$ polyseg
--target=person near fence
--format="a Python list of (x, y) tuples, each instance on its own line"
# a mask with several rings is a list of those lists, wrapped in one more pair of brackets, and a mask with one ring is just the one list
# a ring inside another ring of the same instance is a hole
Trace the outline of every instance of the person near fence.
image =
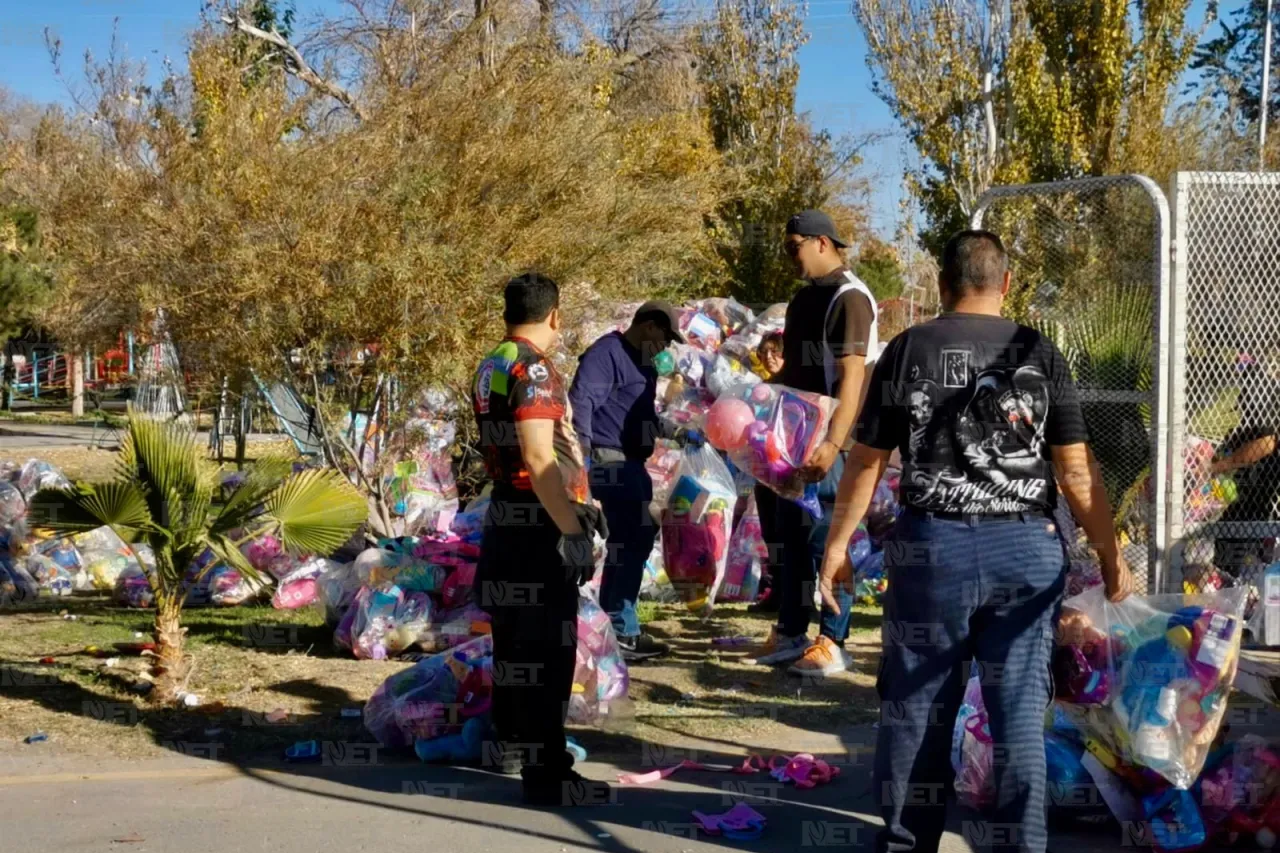
[(522, 772), (524, 801), (536, 805), (584, 805), (608, 802), (608, 784), (590, 781), (575, 772), (566, 744), (564, 727), (575, 667), (579, 587), (591, 578), (594, 568), (592, 532), (607, 533), (607, 525), (592, 504), (586, 468), (571, 422), (570, 406), (562, 379), (547, 354), (557, 343), (560, 324), (558, 285), (546, 277), (532, 272), (509, 281), (504, 291), (506, 336), (481, 362), (473, 377), (472, 402), (487, 473), (494, 483), (484, 528), (476, 582), (479, 605), (491, 615), (493, 647), (493, 721), (498, 733), (503, 772)]
[[(1259, 361), (1244, 353), (1236, 362), (1242, 386), (1236, 404), (1239, 420), (1218, 449), (1211, 470), (1216, 475), (1230, 475), (1235, 479), (1238, 498), (1227, 506), (1219, 521), (1230, 524), (1263, 524), (1280, 520), (1280, 454), (1277, 450), (1277, 431), (1280, 427), (1280, 382), (1268, 375)], [(1238, 581), (1260, 582), (1258, 575), (1277, 555), (1273, 536), (1250, 535), (1234, 532), (1215, 539), (1214, 562), (1218, 569)]]
[(1052, 519), (1059, 486), (1100, 557), (1106, 594), (1113, 602), (1128, 595), (1133, 584), (1117, 543), (1104, 485), (1090, 451), (1080, 405), (1065, 359), (1048, 338), (999, 316), (1010, 282), (1006, 252), (994, 233), (967, 230), (952, 237), (944, 249), (939, 282), (944, 314), (895, 337), (879, 358), (857, 429), (858, 440), (840, 483), (819, 585), (824, 601), (835, 607), (837, 592), (850, 586), (852, 571), (846, 551), (894, 449), (902, 454), (901, 514), (884, 548), (888, 583), (883, 612), (883, 653), (876, 683), (882, 706), (873, 777), (885, 826), (877, 839), (877, 851), (938, 851), (945, 820), (945, 793), (954, 775), (950, 762), (952, 730), (965, 690), (969, 661), (977, 661), (993, 739), (1006, 759), (994, 765), (996, 850), (1043, 853), (1046, 841), (1043, 718), (1051, 698), (1050, 659), (1053, 629), (1064, 590), (1067, 567), (1064, 542)]
[(865, 390), (866, 366), (878, 352), (876, 303), (869, 289), (846, 267), (841, 250), (847, 249), (828, 214), (810, 209), (790, 217), (782, 246), (805, 282), (788, 304), (783, 335), (783, 366), (777, 382), (799, 390), (830, 395), (838, 399), (825, 440), (813, 453), (801, 475), (816, 484), (823, 517), (815, 520), (794, 501), (777, 500), (774, 524), (778, 541), (769, 541), (770, 553), (779, 553), (780, 575), (775, 586), (779, 607), (777, 622), (767, 640), (747, 658), (759, 664), (791, 663), (790, 672), (806, 676), (820, 677), (847, 669), (851, 660), (843, 646), (848, 637), (853, 601), (852, 593), (842, 594), (837, 606), (822, 613), (818, 637), (811, 643), (807, 637), (814, 610), (815, 584), (838, 482)]

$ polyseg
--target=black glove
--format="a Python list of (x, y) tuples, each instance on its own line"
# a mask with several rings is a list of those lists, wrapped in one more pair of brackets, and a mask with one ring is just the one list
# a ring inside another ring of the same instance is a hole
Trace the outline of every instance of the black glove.
[(580, 586), (590, 581), (594, 573), (595, 568), (593, 543), (589, 536), (584, 533), (561, 535), (557, 549), (565, 568), (566, 578), (576, 586)]

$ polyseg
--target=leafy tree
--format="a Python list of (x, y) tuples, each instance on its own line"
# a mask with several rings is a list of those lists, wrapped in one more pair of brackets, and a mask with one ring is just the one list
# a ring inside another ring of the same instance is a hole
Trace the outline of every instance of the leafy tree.
[[(1218, 20), (1222, 32), (1216, 37), (1205, 41), (1197, 47), (1190, 68), (1200, 72), (1199, 79), (1193, 82), (1191, 89), (1209, 94), (1222, 109), (1227, 110), (1235, 127), (1240, 130), (1259, 122), (1261, 110), (1261, 74), (1267, 0), (1249, 0), (1246, 4), (1231, 13), (1231, 22), (1225, 19)], [(1271, 61), (1273, 70), (1271, 89), (1266, 95), (1269, 114), (1274, 116), (1280, 107), (1280, 94), (1274, 72), (1280, 65), (1280, 6), (1273, 6), (1272, 17), (1273, 36)]]
[[(193, 34), (186, 68), (149, 93), (128, 75), (106, 74), (97, 122), (62, 121), (39, 151), (31, 148), (32, 193), (48, 222), (68, 277), (51, 312), (58, 328), (74, 328), (89, 306), (109, 323), (164, 308), (167, 327), (181, 350), (215, 376), (254, 373), (291, 384), (321, 419), (326, 459), (350, 474), (371, 501), (370, 528), (379, 535), (391, 532), (385, 471), (356, 463), (360, 443), (344, 427), (350, 416), (380, 407), (381, 427), (392, 433), (423, 386), (442, 382), (465, 396), (473, 368), (501, 333), (501, 283), (513, 274), (536, 266), (566, 284), (566, 317), (583, 310), (577, 285), (593, 282), (600, 300), (679, 294), (719, 274), (704, 222), (719, 203), (724, 169), (703, 117), (695, 110), (648, 109), (615, 101), (620, 73), (634, 64), (597, 43), (581, 44), (578, 53), (548, 52), (534, 20), (524, 29), (494, 3), (504, 25), (489, 68), (476, 65), (483, 32), (453, 26), (447, 13), (417, 18), (415, 38), (392, 19), (350, 34), (334, 21), (321, 23), (328, 56), (305, 57), (293, 44), (279, 48), (290, 60), (250, 87), (237, 60), (240, 37), (262, 31), (233, 12)], [(344, 67), (341, 86), (327, 73), (334, 65)], [(305, 85), (283, 85), (288, 74)]]
[(860, 208), (841, 203), (849, 168), (856, 163), (855, 151), (842, 152), (827, 134), (815, 131), (794, 110), (799, 69), (797, 53), (805, 41), (802, 6), (777, 0), (718, 0), (715, 17), (696, 32), (699, 74), (714, 141), (730, 171), (728, 196), (712, 221), (711, 232), (717, 251), (730, 273), (732, 294), (748, 302), (785, 301), (796, 285), (793, 267), (780, 251), (783, 228), (788, 217), (801, 209), (839, 206), (839, 224), (849, 232), (863, 223)]
[(271, 532), (292, 551), (329, 554), (346, 542), (366, 517), (365, 501), (338, 472), (312, 469), (288, 477), (293, 464), (287, 459), (260, 460), (238, 487), (225, 497), (219, 493), (217, 467), (203, 459), (192, 430), (171, 422), (163, 423), (131, 413), (114, 480), (104, 483), (80, 483), (69, 489), (41, 490), (31, 501), (27, 515), (32, 528), (66, 536), (107, 525), (127, 543), (147, 543), (155, 557), (155, 568), (150, 577), (156, 600), (154, 635), (156, 644), (154, 701), (169, 704), (185, 681), (190, 667), (184, 653), (185, 630), (181, 623), (186, 568), (206, 550), (212, 550), (219, 560), (253, 579), (257, 574), (238, 548), (243, 541)]
[(967, 224), (982, 193), (992, 185), (1137, 171), (1161, 176), (1178, 157), (1179, 139), (1168, 131), (1180, 127), (1171, 117), (1175, 84), (1191, 59), (1195, 38), (1186, 25), (1187, 0), (1153, 0), (1139, 4), (1132, 16), (1125, 0), (960, 0), (855, 0), (854, 13), (867, 38), (875, 90), (895, 112), (921, 156), (921, 164), (908, 172), (908, 183), (927, 220), (920, 239), (935, 251), (953, 231)]
[[(0, 207), (0, 342), (6, 342), (26, 329), (39, 315), (50, 294), (52, 283), (50, 272), (42, 254), (36, 212), (27, 206)], [(9, 407), (12, 392), (13, 368), (7, 353), (0, 353), (3, 362), (0, 389), (4, 407)]]
[(878, 303), (899, 297), (903, 292), (905, 285), (904, 273), (892, 248), (878, 240), (870, 240), (865, 243), (853, 268), (854, 273), (868, 286)]

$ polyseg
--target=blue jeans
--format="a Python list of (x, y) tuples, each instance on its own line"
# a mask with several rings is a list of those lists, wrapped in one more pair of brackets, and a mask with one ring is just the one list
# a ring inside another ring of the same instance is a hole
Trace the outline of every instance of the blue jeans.
[[(814, 611), (813, 598), (832, 516), (834, 512), (836, 491), (844, 469), (844, 454), (840, 453), (825, 477), (818, 485), (818, 494), (824, 517), (816, 520), (804, 509), (791, 500), (778, 498), (776, 508), (776, 528), (780, 549), (780, 572), (775, 591), (779, 596), (778, 633), (789, 638), (807, 633)], [(839, 614), (823, 610), (819, 634), (826, 636), (838, 645), (843, 645), (848, 636), (853, 602), (852, 591), (837, 591), (836, 596), (841, 606)]]
[(1044, 715), (1052, 697), (1050, 662), (1053, 628), (1065, 588), (1066, 566), (1064, 545), (1051, 518), (1027, 513), (1019, 520), (944, 520), (908, 509), (902, 513), (884, 550), (888, 587), (884, 600), (882, 662), (876, 685), (882, 704), (873, 776), (885, 827), (876, 839), (878, 853), (936, 853), (945, 824), (946, 796), (955, 778), (950, 761), (952, 732), (968, 678), (970, 660), (976, 661), (995, 748), (993, 769), (996, 797), (992, 812), (965, 827), (975, 850), (987, 844), (1000, 853), (1044, 853), (1046, 843)]
[(600, 606), (610, 617), (616, 634), (621, 637), (635, 637), (641, 633), (635, 607), (643, 577), (644, 567), (659, 533), (650, 511), (650, 503), (653, 498), (653, 483), (643, 461), (626, 461), (593, 463), (589, 474), (592, 495), (600, 501), (609, 528), (608, 549), (600, 586)]

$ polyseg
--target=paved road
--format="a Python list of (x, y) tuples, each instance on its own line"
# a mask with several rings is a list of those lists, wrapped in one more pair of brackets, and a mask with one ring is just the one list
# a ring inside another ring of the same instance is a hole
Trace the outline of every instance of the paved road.
[[(83, 447), (115, 449), (119, 446), (120, 432), (110, 427), (101, 427), (70, 425), (34, 424), (8, 421), (0, 423), (0, 451), (20, 449)], [(275, 434), (249, 434), (249, 442), (280, 440), (282, 436)], [(207, 441), (207, 431), (200, 431), (201, 441)]]
[[(765, 778), (685, 771), (655, 786), (617, 788), (613, 803), (588, 810), (532, 810), (520, 805), (516, 781), (475, 771), (431, 767), (384, 755), (350, 755), (346, 766), (248, 768), (187, 757), (141, 762), (100, 761), (57, 755), (53, 743), (30, 746), (0, 745), (0, 799), (27, 805), (6, 811), (3, 850), (54, 853), (97, 851), (209, 853), (249, 849), (298, 853), (318, 851), (398, 853), (428, 849), (449, 853), (605, 851), (609, 853), (708, 853), (725, 847), (768, 852), (827, 846), (870, 851), (877, 825), (867, 766), (852, 765), (832, 784), (807, 792), (779, 786)], [(769, 821), (764, 839), (752, 842), (715, 839), (693, 832), (690, 811), (721, 812), (745, 795)], [(1100, 853), (1121, 848), (1115, 832), (1054, 836), (1056, 853)], [(958, 815), (943, 845), (943, 853), (974, 850), (958, 833), (964, 828)], [(579, 767), (592, 778), (614, 779), (615, 767), (590, 761)]]

